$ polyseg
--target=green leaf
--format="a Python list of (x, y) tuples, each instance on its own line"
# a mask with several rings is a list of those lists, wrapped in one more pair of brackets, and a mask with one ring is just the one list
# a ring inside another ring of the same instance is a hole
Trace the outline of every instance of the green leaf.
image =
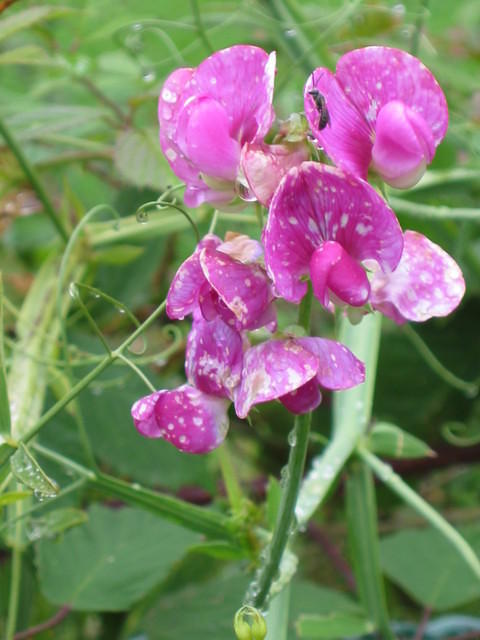
[(174, 563), (181, 558), (188, 546), (198, 540), (198, 536), (142, 511), (126, 508), (114, 510), (95, 505), (89, 510), (87, 523), (66, 533), (61, 541), (41, 540), (37, 547), (37, 562), (42, 592), (48, 600), (57, 605), (70, 605), (74, 610), (97, 611), (118, 611), (128, 608), (165, 577)]
[[(473, 600), (480, 598), (480, 582), (462, 558), (452, 548), (450, 543), (436, 530), (429, 529), (425, 530), (405, 530), (384, 538), (380, 543), (382, 567), (387, 576), (410, 595), (416, 601), (435, 610), (444, 610), (460, 606)], [(480, 526), (474, 526), (461, 530), (464, 536), (476, 552), (480, 554)]]
[(57, 65), (58, 63), (52, 58), (48, 56), (47, 52), (38, 46), (30, 45), (24, 45), (26, 46), (17, 47), (1, 53), (0, 56), (0, 65), (18, 64), (27, 65)]
[(151, 128), (147, 129), (122, 131), (118, 136), (114, 151), (114, 164), (124, 179), (129, 183), (141, 187), (149, 186), (157, 190), (164, 186), (166, 176), (170, 175), (167, 162), (162, 153), (158, 139), (158, 133), (156, 129)]
[(11, 491), (0, 495), (0, 508), (6, 505), (11, 504), (24, 499), (32, 495), (30, 491)]
[(377, 454), (395, 458), (421, 458), (435, 455), (432, 449), (424, 442), (393, 424), (386, 422), (378, 422), (373, 428), (369, 435), (367, 445), (369, 450)]
[(19, 448), (11, 458), (11, 470), (16, 479), (34, 492), (34, 495), (40, 499), (55, 497), (59, 491), (57, 483), (47, 476), (39, 464), (24, 444), (20, 444)]
[(67, 14), (72, 12), (72, 9), (65, 7), (39, 6), (35, 7), (31, 7), (19, 12), (3, 18), (0, 23), (0, 41), (10, 36), (19, 31), (27, 29), (39, 22)]
[(94, 256), (96, 261), (103, 264), (120, 265), (126, 264), (138, 258), (144, 251), (146, 247), (139, 246), (122, 244), (124, 245), (117, 245), (96, 251)]
[(364, 616), (343, 612), (331, 612), (330, 614), (322, 615), (301, 615), (297, 622), (296, 627), (298, 636), (302, 638), (322, 638), (328, 640), (332, 640), (369, 633), (374, 631), (374, 625)]
[(88, 516), (85, 511), (71, 507), (67, 507), (53, 510), (47, 513), (41, 518), (32, 518), (29, 523), (29, 529), (28, 536), (31, 541), (43, 538), (51, 538), (57, 536), (65, 531), (88, 521)]
[[(10, 420), (10, 410), (9, 406), (5, 360), (3, 338), (4, 334), (3, 311), (3, 281), (1, 271), (0, 273), (0, 433), (5, 435), (10, 434), (11, 421)], [(1, 439), (0, 441), (0, 449), (3, 445)], [(2, 461), (0, 452), (0, 465)]]
[[(205, 640), (233, 638), (233, 617), (243, 601), (249, 580), (247, 576), (228, 570), (205, 583), (201, 580), (158, 600), (138, 623), (138, 628), (147, 636), (156, 640), (177, 640), (181, 638), (193, 638), (197, 640)], [(307, 582), (294, 582), (291, 586), (290, 611), (289, 620), (295, 620), (303, 613), (327, 614), (332, 611), (349, 612), (353, 615), (361, 615), (361, 608), (346, 595), (331, 589), (323, 588)], [(289, 626), (288, 640), (297, 640), (293, 622)]]

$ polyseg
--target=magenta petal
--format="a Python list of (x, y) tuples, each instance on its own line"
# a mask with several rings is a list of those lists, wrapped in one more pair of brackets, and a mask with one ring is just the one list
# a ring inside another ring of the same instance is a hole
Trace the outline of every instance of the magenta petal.
[(211, 322), (201, 321), (195, 321), (189, 334), (187, 344), (185, 365), (188, 381), (203, 392), (213, 395), (232, 398), (234, 388), (239, 385), (242, 366), (243, 354), (243, 341), (239, 333), (230, 327), (218, 317)]
[(341, 245), (333, 241), (329, 241), (321, 244), (312, 255), (310, 262), (310, 273), (314, 294), (327, 309), (329, 305), (329, 292), (334, 293), (337, 298), (352, 306), (362, 306), (367, 302), (370, 291), (370, 285), (364, 268), (348, 255)]
[(295, 339), (298, 343), (318, 357), (319, 363), (316, 380), (322, 387), (333, 390), (339, 390), (346, 389), (364, 382), (365, 378), (365, 367), (363, 363), (355, 357), (351, 351), (341, 343), (327, 339), (312, 337), (306, 337)]
[(297, 389), (316, 376), (319, 362), (316, 356), (304, 348), (294, 340), (272, 340), (253, 347), (245, 351), (242, 374), (242, 380), (236, 394), (235, 409), (237, 414), (241, 419), (246, 417), (252, 405), (265, 402), (279, 398)]
[(319, 406), (322, 400), (322, 397), (317, 380), (314, 378), (295, 390), (279, 398), (280, 402), (292, 413), (297, 414), (303, 414), (313, 410)]
[(146, 437), (153, 438), (159, 437), (159, 431), (155, 415), (155, 406), (157, 401), (164, 391), (157, 391), (136, 401), (132, 407), (131, 414), (136, 428), (140, 434)]
[(462, 273), (456, 262), (442, 249), (422, 235), (413, 231), (406, 231), (404, 235), (404, 249), (400, 263), (394, 272), (387, 275), (378, 270), (371, 281), (372, 291), (371, 301), (374, 307), (400, 324), (408, 320), (420, 322), (436, 316), (446, 316), (458, 306), (465, 292), (465, 285)]
[(273, 198), (267, 223), (264, 233), (265, 261), (268, 273), (273, 281), (276, 294), (292, 302), (299, 302), (305, 293), (308, 285), (301, 278), (309, 274), (312, 254), (326, 241), (335, 241), (357, 262), (369, 259), (379, 261), (385, 271), (393, 270), (399, 262), (403, 246), (403, 234), (394, 213), (370, 185), (362, 180), (346, 175), (340, 170), (313, 162), (305, 162), (298, 168), (293, 169), (284, 177)]
[(370, 123), (374, 124), (378, 113), (382, 107), (392, 100), (398, 100), (423, 117), (430, 129), (437, 147), (445, 135), (448, 124), (448, 108), (444, 94), (433, 75), (420, 60), (402, 50), (380, 46), (372, 46), (351, 51), (340, 58), (337, 64), (336, 78), (351, 100)]
[(204, 275), (210, 284), (217, 293), (221, 300), (235, 316), (237, 328), (242, 329), (255, 329), (260, 327), (259, 321), (272, 299), (269, 280), (263, 268), (257, 264), (244, 264), (232, 259), (226, 254), (213, 249), (206, 248), (200, 255), (200, 261)]
[(197, 87), (197, 95), (206, 95), (216, 100), (224, 106), (229, 118), (231, 136), (243, 144), (261, 139), (267, 134), (274, 117), (272, 103), (275, 68), (275, 54), (268, 54), (260, 48), (248, 45), (238, 45), (216, 52), (199, 65), (194, 75)]
[(251, 190), (259, 202), (268, 207), (281, 178), (293, 167), (299, 165), (308, 158), (308, 148), (304, 145), (271, 145), (245, 144), (242, 150), (241, 166)]
[(415, 185), (423, 175), (435, 152), (435, 145), (431, 130), (421, 115), (417, 114), (411, 109), (399, 101), (391, 101), (382, 108), (378, 115), (376, 125), (376, 136), (372, 151), (372, 166), (384, 181), (396, 188), (409, 188)]
[(197, 305), (199, 292), (205, 281), (199, 260), (199, 254), (204, 247), (214, 247), (221, 243), (220, 239), (212, 234), (204, 238), (199, 244), (193, 254), (182, 263), (172, 281), (167, 295), (166, 310), (168, 317), (172, 319), (182, 319), (187, 315), (193, 312)]
[(162, 438), (172, 444), (178, 449), (185, 452), (199, 454), (208, 452), (219, 446), (223, 441), (227, 433), (229, 424), (227, 412), (230, 401), (208, 395), (186, 384), (174, 390), (157, 392), (136, 402), (132, 409), (132, 413), (136, 427), (142, 435), (152, 438)]
[(215, 99), (201, 97), (190, 100), (184, 107), (179, 116), (179, 143), (184, 153), (197, 167), (198, 172), (221, 179), (235, 181), (240, 159), (240, 144), (231, 137), (229, 132), (230, 124), (226, 111)]
[[(305, 86), (304, 95), (304, 103), (305, 113), (311, 129), (315, 137), (333, 161), (350, 173), (366, 179), (371, 157), (372, 138), (373, 128), (368, 124), (363, 115), (349, 99), (349, 93), (345, 91), (331, 72), (324, 68), (318, 68), (309, 77)], [(309, 92), (317, 90), (323, 97), (328, 114), (329, 123), (320, 130), (319, 126), (320, 116), (314, 98)]]

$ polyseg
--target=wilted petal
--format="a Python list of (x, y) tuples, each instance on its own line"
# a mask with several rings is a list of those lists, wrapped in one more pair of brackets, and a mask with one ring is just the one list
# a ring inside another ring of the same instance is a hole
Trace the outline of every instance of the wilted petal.
[(182, 263), (172, 281), (167, 295), (166, 308), (167, 315), (172, 319), (182, 319), (187, 315), (193, 312), (197, 305), (199, 292), (205, 281), (199, 259), (199, 254), (204, 247), (214, 247), (221, 243), (220, 239), (213, 235), (208, 235), (199, 243), (194, 253)]
[(372, 150), (372, 167), (384, 181), (396, 188), (409, 188), (415, 185), (423, 175), (427, 166), (433, 158), (435, 151), (434, 139), (430, 128), (421, 116), (399, 101), (391, 101), (382, 108), (377, 116), (375, 141)]
[(289, 393), (279, 398), (280, 402), (292, 413), (297, 414), (303, 414), (313, 410), (319, 406), (322, 400), (322, 397), (317, 380), (313, 378), (305, 384), (300, 387), (296, 390)]
[(235, 408), (237, 415), (241, 418), (246, 417), (252, 405), (277, 399), (297, 389), (316, 376), (318, 368), (318, 358), (294, 340), (272, 340), (253, 347), (245, 351), (242, 374), (242, 380), (237, 392), (235, 402)]
[(227, 414), (229, 404), (228, 400), (207, 395), (189, 385), (184, 385), (174, 390), (168, 391), (159, 391), (136, 402), (132, 408), (132, 414), (136, 428), (143, 435), (150, 438), (162, 438), (172, 444), (178, 449), (185, 452), (199, 454), (208, 452), (219, 446), (223, 441), (227, 433), (229, 424)]
[(236, 177), (240, 159), (240, 144), (229, 135), (230, 123), (227, 113), (220, 103), (213, 99), (204, 97), (190, 99), (179, 115), (179, 131), (178, 138), (179, 144), (186, 156), (194, 163), (198, 172), (224, 180), (234, 181)]
[(313, 337), (303, 337), (295, 340), (312, 353), (317, 356), (319, 363), (316, 378), (317, 383), (325, 388), (333, 390), (340, 390), (349, 388), (364, 382), (365, 376), (365, 366), (347, 347), (338, 342), (326, 339)]
[(260, 48), (248, 45), (236, 45), (213, 54), (198, 66), (195, 73), (197, 95), (208, 95), (224, 106), (230, 120), (230, 135), (242, 144), (263, 138), (269, 130), (274, 117), (274, 112), (272, 107), (273, 87), (275, 71), (275, 54), (268, 54)]
[(253, 239), (246, 235), (229, 232), (227, 232), (224, 242), (217, 247), (217, 250), (228, 255), (233, 259), (243, 263), (249, 263), (257, 261), (263, 254), (263, 248), (260, 242)]
[(188, 381), (203, 392), (213, 395), (232, 398), (235, 387), (239, 384), (242, 366), (243, 352), (243, 343), (242, 338), (238, 332), (227, 325), (220, 318), (216, 318), (212, 321), (195, 321), (189, 334), (187, 343), (185, 367)]
[(297, 166), (307, 159), (309, 155), (308, 148), (303, 143), (296, 145), (281, 145), (247, 144), (242, 148), (241, 165), (246, 179), (257, 200), (264, 205), (268, 206), (281, 179), (292, 167)]
[(442, 249), (422, 235), (413, 231), (406, 231), (404, 235), (404, 249), (400, 263), (393, 273), (385, 274), (377, 269), (371, 282), (372, 290), (371, 302), (374, 307), (400, 324), (408, 320), (420, 322), (436, 316), (446, 316), (458, 306), (465, 292), (465, 285), (462, 273), (456, 262)]
[(348, 175), (337, 169), (312, 162), (305, 162), (298, 168), (294, 168), (284, 177), (273, 198), (264, 234), (265, 260), (268, 273), (273, 281), (276, 293), (291, 302), (299, 302), (306, 292), (308, 286), (301, 278), (309, 274), (312, 254), (326, 241), (335, 241), (357, 262), (369, 259), (377, 260), (385, 271), (394, 270), (400, 258), (403, 245), (403, 236), (395, 214), (368, 183)]
[(222, 301), (235, 316), (237, 329), (254, 329), (260, 327), (259, 321), (272, 299), (269, 280), (263, 268), (257, 264), (244, 264), (232, 259), (229, 255), (213, 249), (207, 248), (200, 253), (200, 262), (205, 277)]
[[(366, 179), (371, 158), (372, 128), (365, 119), (363, 115), (349, 99), (349, 95), (331, 72), (324, 68), (318, 68), (309, 77), (306, 84), (304, 94), (304, 102), (305, 114), (314, 136), (320, 143), (332, 160), (347, 171), (362, 178)], [(317, 91), (323, 96), (328, 114), (329, 123), (323, 129), (319, 129), (319, 112), (311, 91)]]

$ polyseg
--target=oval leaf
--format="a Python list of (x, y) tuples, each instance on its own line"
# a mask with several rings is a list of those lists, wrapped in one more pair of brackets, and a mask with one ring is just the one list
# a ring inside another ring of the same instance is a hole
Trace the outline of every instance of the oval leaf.
[(434, 451), (424, 442), (393, 424), (385, 422), (381, 422), (376, 424), (370, 433), (368, 441), (368, 446), (369, 450), (377, 454), (393, 458), (416, 458), (431, 457), (436, 455)]

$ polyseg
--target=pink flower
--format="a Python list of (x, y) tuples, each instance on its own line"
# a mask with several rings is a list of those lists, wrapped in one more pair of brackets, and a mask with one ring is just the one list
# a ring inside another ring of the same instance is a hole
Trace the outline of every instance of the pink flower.
[(227, 326), (221, 319), (217, 318), (212, 321), (196, 320), (188, 339), (186, 359), (186, 370), (189, 384), (183, 385), (173, 390), (161, 390), (140, 399), (132, 406), (132, 415), (135, 426), (141, 435), (151, 438), (162, 438), (184, 452), (196, 454), (206, 453), (218, 447), (223, 441), (227, 433), (229, 424), (227, 412), (233, 398), (234, 390), (240, 381), (243, 353), (242, 338), (236, 331)]
[(402, 254), (403, 236), (395, 215), (382, 198), (364, 181), (345, 174), (340, 170), (313, 162), (305, 162), (298, 168), (294, 168), (284, 177), (273, 198), (264, 237), (266, 269), (273, 282), (276, 295), (297, 304), (307, 291), (305, 276), (310, 276), (314, 294), (325, 307), (331, 310), (336, 302), (360, 307), (369, 301), (370, 284), (362, 261), (375, 259), (386, 274), (396, 268)]
[(329, 389), (346, 389), (364, 382), (365, 372), (364, 365), (344, 346), (337, 342), (319, 338), (306, 337), (297, 339), (273, 340), (249, 348), (244, 355), (241, 383), (235, 393), (235, 411), (240, 418), (245, 418), (253, 405), (278, 399), (293, 413), (304, 413), (315, 409), (321, 402), (320, 386)]
[(198, 310), (205, 319), (210, 320), (218, 316), (238, 330), (251, 330), (266, 326), (273, 330), (276, 325), (276, 315), (273, 303), (273, 295), (270, 282), (264, 268), (258, 261), (264, 251), (259, 243), (243, 235), (235, 236), (223, 243), (217, 236), (208, 235), (200, 242), (195, 251), (179, 268), (171, 284), (167, 297), (167, 314), (172, 319), (180, 319)]
[[(416, 58), (403, 51), (381, 46), (374, 46), (352, 51), (339, 58), (335, 74), (324, 68), (318, 68), (310, 76), (305, 87), (305, 113), (315, 137), (335, 163), (350, 173), (366, 179), (369, 168), (374, 169), (385, 182), (397, 188), (408, 188), (416, 184), (433, 158), (436, 148), (445, 135), (448, 124), (448, 110), (445, 96), (431, 72)], [(330, 122), (322, 127), (313, 91), (317, 91), (323, 96)]]
[[(159, 100), (158, 112), (160, 127), (160, 140), (162, 149), (176, 175), (187, 183), (184, 199), (188, 206), (199, 206), (202, 202), (227, 203), (248, 190), (243, 178), (240, 167), (241, 150), (244, 144), (261, 142), (268, 131), (274, 118), (272, 102), (275, 67), (275, 54), (268, 54), (260, 48), (246, 45), (238, 45), (214, 53), (196, 68), (183, 68), (175, 70), (165, 81)], [(247, 199), (254, 197), (247, 193)]]
[(422, 235), (413, 231), (406, 231), (404, 235), (404, 248), (400, 262), (393, 272), (386, 274), (377, 268), (371, 281), (372, 294), (371, 299), (372, 306), (399, 324), (409, 321), (421, 322), (435, 316), (446, 316), (458, 306), (465, 292), (465, 283), (460, 269), (455, 261), (445, 251)]

